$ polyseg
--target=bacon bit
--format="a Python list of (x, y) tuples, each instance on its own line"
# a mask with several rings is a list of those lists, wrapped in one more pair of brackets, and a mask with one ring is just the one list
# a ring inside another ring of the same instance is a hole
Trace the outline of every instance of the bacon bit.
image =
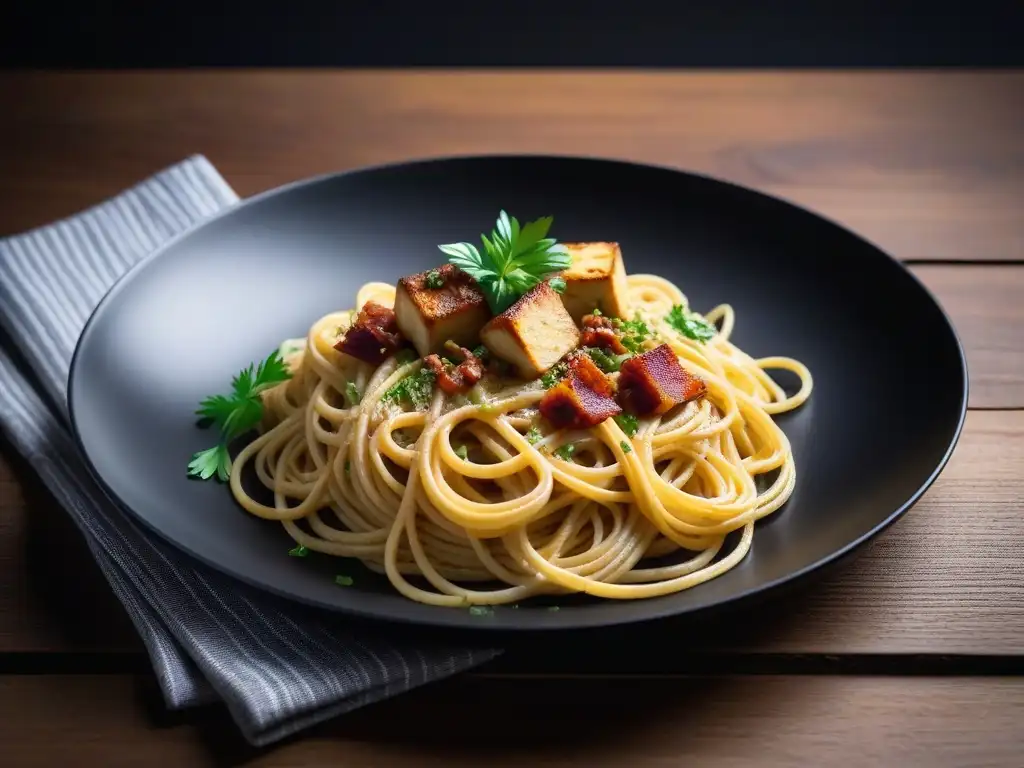
[(622, 362), (618, 382), (619, 400), (627, 411), (639, 416), (651, 416), (665, 413), (674, 406), (699, 398), (706, 393), (706, 386), (703, 380), (690, 374), (680, 365), (676, 356), (669, 345), (663, 344), (650, 351)]
[(618, 335), (613, 329), (614, 328), (611, 318), (589, 314), (584, 316), (582, 320), (582, 331), (580, 346), (589, 347), (599, 347), (608, 349), (617, 354), (623, 354), (627, 352)]
[(375, 302), (369, 300), (362, 308), (343, 338), (335, 345), (335, 349), (365, 362), (376, 365), (398, 350), (403, 345), (403, 339), (399, 331), (393, 310)]
[(432, 354), (424, 358), (424, 363), (437, 377), (437, 383), (445, 394), (452, 396), (466, 393), (482, 378), (484, 367), (482, 361), (469, 350), (458, 346), (453, 343), (445, 343), (445, 349), (454, 355), (455, 351), (464, 359), (457, 365), (448, 365), (436, 354)]
[(568, 360), (568, 374), (545, 394), (539, 404), (540, 413), (557, 429), (575, 428), (580, 429), (591, 428), (620, 413), (622, 409), (615, 401), (612, 383), (586, 354), (576, 352)]
[(581, 324), (584, 329), (597, 329), (602, 328), (613, 329), (614, 325), (611, 318), (601, 315), (588, 314), (583, 316)]

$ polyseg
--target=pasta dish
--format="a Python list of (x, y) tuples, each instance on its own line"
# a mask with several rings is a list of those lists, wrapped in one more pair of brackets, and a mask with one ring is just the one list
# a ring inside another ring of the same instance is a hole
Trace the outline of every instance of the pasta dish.
[[(514, 604), (533, 596), (583, 593), (606, 599), (650, 598), (692, 588), (737, 566), (751, 549), (756, 521), (778, 510), (793, 493), (796, 469), (788, 440), (772, 417), (799, 407), (812, 393), (811, 372), (798, 360), (777, 356), (755, 359), (729, 341), (737, 318), (728, 303), (697, 314), (679, 286), (655, 274), (627, 274), (622, 248), (615, 242), (560, 243), (549, 237), (550, 217), (523, 224), (503, 213), (480, 247), (465, 242), (441, 246), (448, 261), (392, 284), (372, 281), (358, 289), (355, 304), (315, 320), (304, 338), (286, 340), (268, 359), (236, 376), (233, 395), (208, 398), (198, 412), (222, 428), (222, 443), (193, 457), (191, 475), (221, 478), (247, 513), (280, 523), (297, 545), (293, 553), (355, 558), (386, 577), (399, 593), (423, 604), (456, 607)], [(786, 369), (799, 377), (799, 389), (788, 394), (767, 372)], [(232, 459), (225, 445), (251, 424), (255, 435)], [(262, 502), (244, 486), (243, 471), (267, 491)]]

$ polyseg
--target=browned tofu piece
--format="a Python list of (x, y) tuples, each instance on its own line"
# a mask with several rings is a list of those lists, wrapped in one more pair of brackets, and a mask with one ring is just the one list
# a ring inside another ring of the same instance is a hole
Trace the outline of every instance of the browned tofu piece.
[(526, 293), (509, 308), (489, 321), (480, 332), (481, 338), (492, 354), (514, 365), (522, 378), (532, 379), (540, 376), (579, 344), (580, 334), (575, 322), (566, 310), (558, 293), (546, 282), (542, 282)]
[(622, 362), (618, 382), (619, 400), (627, 411), (639, 416), (650, 416), (663, 414), (675, 406), (702, 397), (706, 392), (706, 383), (682, 368), (675, 354), (667, 344), (662, 344), (654, 349)]
[(564, 243), (572, 258), (572, 265), (560, 275), (566, 282), (566, 289), (562, 296), (563, 303), (575, 321), (579, 323), (585, 315), (599, 309), (604, 315), (623, 318), (630, 318), (626, 273), (620, 247), (617, 243), (606, 242)]
[(609, 378), (603, 374), (587, 354), (578, 351), (569, 357), (567, 375), (543, 396), (539, 404), (540, 413), (557, 429), (585, 429), (593, 427), (623, 411), (614, 398), (614, 388)]
[[(486, 299), (473, 279), (450, 263), (432, 270), (401, 278), (396, 286), (395, 313), (398, 327), (405, 338), (413, 344), (421, 357), (441, 351), (446, 341), (451, 340), (461, 347), (474, 347), (478, 342), (480, 331), (491, 315)], [(441, 287), (430, 287), (438, 280), (442, 281)]]

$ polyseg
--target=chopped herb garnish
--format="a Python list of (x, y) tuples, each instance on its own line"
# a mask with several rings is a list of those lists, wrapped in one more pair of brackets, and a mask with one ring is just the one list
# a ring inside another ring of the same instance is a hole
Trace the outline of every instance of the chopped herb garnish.
[(334, 581), (336, 585), (343, 586), (352, 586), (354, 582), (352, 577), (345, 575), (336, 575)]
[(486, 346), (481, 344), (473, 349), (472, 352), (473, 356), (479, 359), (483, 362), (487, 362), (490, 358), (490, 350)]
[(570, 460), (575, 451), (575, 445), (571, 443), (566, 443), (554, 451), (553, 455), (563, 460), (568, 461)]
[(632, 450), (631, 445), (625, 441), (620, 441), (620, 446), (624, 453), (629, 454)]
[(596, 308), (590, 313), (594, 316), (599, 317), (603, 316), (603, 314), (600, 308)]
[(614, 420), (622, 430), (628, 437), (632, 437), (636, 435), (639, 427), (639, 422), (637, 417), (631, 414), (624, 412), (614, 416)]
[(466, 445), (459, 445), (454, 451), (457, 456), (464, 461), (468, 460), (468, 449)]
[(685, 307), (681, 305), (674, 305), (665, 319), (667, 323), (682, 335), (695, 341), (702, 343), (711, 339), (717, 334), (717, 328), (706, 320), (695, 313), (691, 312)]
[(345, 387), (345, 392), (346, 396), (352, 405), (358, 405), (361, 399), (361, 397), (357, 387), (353, 382), (348, 382)]
[(629, 352), (636, 353), (640, 352), (644, 342), (652, 337), (652, 332), (645, 322), (638, 316), (633, 320), (618, 320), (615, 324), (616, 329), (620, 335), (620, 339), (623, 345)]
[(632, 357), (632, 353), (626, 353), (619, 355), (610, 353), (603, 349), (598, 347), (586, 347), (584, 350), (601, 370), (606, 373), (616, 372), (620, 369), (622, 362)]
[(558, 362), (544, 374), (541, 379), (542, 385), (547, 389), (551, 388), (567, 375), (568, 369), (566, 363)]
[(538, 427), (534, 426), (527, 432), (526, 437), (527, 441), (532, 445), (534, 445), (542, 439), (543, 439), (543, 435)]
[(344, 470), (346, 474), (350, 474), (351, 470), (351, 463), (350, 461), (346, 461), (344, 465)]
[(219, 443), (214, 447), (194, 454), (188, 465), (189, 475), (206, 480), (215, 476), (222, 482), (227, 480), (230, 474), (231, 461), (227, 446), (231, 440), (257, 426), (263, 417), (261, 393), (289, 379), (292, 375), (279, 350), (275, 350), (267, 358), (257, 365), (250, 365), (233, 378), (231, 395), (215, 395), (202, 400), (196, 414), (208, 425), (216, 425), (221, 433)]
[(402, 379), (387, 390), (381, 399), (385, 402), (408, 402), (417, 410), (423, 410), (428, 408), (433, 391), (436, 375), (429, 368), (422, 368), (417, 372)]
[(479, 412), (485, 413), (489, 413), (494, 411), (494, 404), (487, 402), (482, 403), (478, 404), (477, 408)]
[(469, 613), (476, 616), (493, 615), (494, 611), (492, 607), (488, 606), (478, 606), (474, 605), (469, 608)]
[(560, 607), (556, 605), (552, 605), (547, 607), (547, 611), (552, 612), (558, 612), (560, 609)]
[(293, 557), (307, 557), (309, 553), (309, 549), (305, 546), (300, 544), (290, 550), (289, 550), (288, 554)]
[(555, 277), (548, 281), (551, 288), (558, 294), (564, 294), (567, 287), (565, 279), (560, 277)]
[(425, 279), (425, 283), (428, 288), (437, 289), (444, 286), (444, 278), (438, 270), (434, 269), (428, 272)]
[(490, 238), (482, 234), (483, 253), (470, 243), (462, 242), (439, 245), (439, 249), (449, 256), (449, 262), (474, 278), (480, 286), (494, 315), (502, 312), (528, 291), (550, 275), (565, 270), (571, 265), (572, 259), (566, 247), (547, 237), (553, 218), (544, 217), (520, 226), (518, 221), (502, 210)]

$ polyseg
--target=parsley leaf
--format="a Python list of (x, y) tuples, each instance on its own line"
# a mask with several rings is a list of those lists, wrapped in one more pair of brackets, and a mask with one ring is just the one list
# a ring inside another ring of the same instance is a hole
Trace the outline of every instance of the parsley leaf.
[(202, 419), (211, 421), (212, 424), (222, 428), (235, 409), (236, 403), (234, 399), (221, 395), (214, 395), (203, 400), (196, 412)]
[(614, 416), (614, 420), (622, 430), (628, 437), (633, 437), (638, 433), (639, 423), (637, 416), (624, 412)]
[(695, 341), (702, 343), (711, 339), (717, 334), (717, 329), (714, 325), (698, 315), (689, 311), (683, 305), (674, 305), (665, 319), (667, 323), (682, 335)]
[(490, 237), (481, 233), (482, 251), (470, 243), (462, 242), (438, 245), (439, 249), (449, 257), (449, 262), (474, 278), (480, 286), (493, 313), (498, 314), (513, 304), (519, 297), (551, 275), (566, 270), (571, 264), (572, 258), (565, 246), (557, 243), (555, 239), (546, 237), (554, 218), (544, 217), (520, 226), (519, 221), (502, 210)]
[(352, 406), (360, 404), (361, 396), (356, 385), (352, 382), (347, 382), (345, 388), (345, 393)]
[(231, 440), (257, 426), (263, 417), (263, 406), (260, 397), (261, 393), (289, 379), (292, 375), (279, 350), (274, 350), (269, 356), (258, 364), (251, 364), (232, 379), (230, 395), (216, 395), (205, 398), (200, 404), (196, 412), (202, 419), (218, 427), (221, 433), (220, 440), (215, 447), (193, 454), (188, 466), (188, 475), (206, 480), (215, 476), (222, 482), (227, 480), (230, 474), (231, 459), (226, 446)]
[(454, 451), (457, 456), (464, 461), (468, 460), (468, 449), (466, 445), (460, 445)]
[(631, 453), (632, 449), (631, 445), (625, 441), (620, 441), (620, 447), (625, 454)]
[(575, 451), (575, 445), (571, 443), (566, 443), (554, 451), (553, 455), (565, 461), (569, 461)]
[(351, 576), (343, 575), (336, 575), (334, 581), (336, 585), (343, 586), (352, 586), (354, 582)]
[(309, 549), (305, 546), (300, 544), (290, 550), (289, 550), (288, 554), (293, 557), (307, 557), (309, 553)]
[(541, 378), (541, 382), (545, 389), (551, 388), (567, 375), (568, 369), (566, 363), (560, 362), (550, 368)]
[(532, 426), (528, 432), (525, 437), (530, 444), (534, 445), (542, 439), (543, 439), (543, 435), (537, 426)]
[(479, 616), (494, 615), (494, 610), (491, 606), (476, 605), (469, 607), (469, 613), (472, 615)]
[(194, 476), (204, 480), (208, 480), (215, 475), (222, 482), (227, 481), (230, 473), (230, 456), (225, 444), (221, 443), (211, 448), (194, 454), (188, 466), (190, 476)]
[(555, 277), (548, 281), (551, 288), (558, 294), (564, 294), (567, 287), (566, 280), (560, 277)]
[(428, 272), (425, 279), (425, 283), (428, 288), (437, 289), (444, 286), (444, 279), (438, 270), (434, 269)]
[(425, 410), (429, 405), (433, 390), (436, 375), (429, 369), (424, 367), (418, 371), (402, 379), (387, 390), (381, 399), (385, 402), (408, 402), (417, 410)]

